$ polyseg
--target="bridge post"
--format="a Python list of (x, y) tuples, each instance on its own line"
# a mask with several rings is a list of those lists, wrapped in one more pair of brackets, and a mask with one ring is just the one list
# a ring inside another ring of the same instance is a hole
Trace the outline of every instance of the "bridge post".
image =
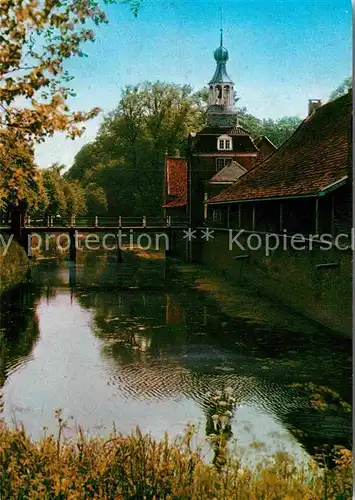
[(203, 244), (201, 236), (201, 230), (196, 228), (196, 239), (192, 239), (189, 243), (190, 249), (189, 254), (189, 261), (192, 263), (201, 263), (202, 249), (202, 244)]
[(95, 216), (95, 227), (98, 227), (98, 216)]
[(19, 242), (22, 247), (26, 253), (26, 254), (30, 259), (32, 256), (31, 233), (25, 230), (23, 230)]
[(26, 227), (27, 224), (29, 224), (29, 217), (28, 219), (28, 223), (26, 223), (26, 207), (20, 205), (11, 211), (10, 230), (12, 234), (13, 238), (24, 250), (29, 258), (32, 257), (31, 238), (31, 234)]
[(143, 216), (142, 219), (142, 225), (144, 229), (146, 226), (146, 216)]
[(21, 210), (17, 209), (18, 210), (13, 210), (11, 213), (11, 231), (15, 240), (20, 242), (23, 231), (23, 220), (24, 216)]
[(167, 216), (167, 227), (171, 227), (171, 216)]
[(117, 242), (116, 248), (117, 250), (117, 261), (118, 263), (122, 263), (123, 261), (122, 251), (120, 247), (120, 239), (119, 234), (118, 232), (116, 236)]
[(122, 216), (119, 216), (119, 220), (118, 224), (120, 229), (122, 228)]
[(76, 230), (73, 228), (71, 228), (69, 232), (70, 245), (69, 248), (69, 260), (72, 262), (76, 262)]
[(165, 258), (170, 258), (175, 256), (176, 252), (176, 235), (175, 231), (169, 231), (168, 234), (168, 245), (166, 249), (165, 247)]
[(74, 263), (73, 261), (69, 263), (69, 285), (71, 289), (72, 292), (76, 285), (76, 268), (75, 261)]

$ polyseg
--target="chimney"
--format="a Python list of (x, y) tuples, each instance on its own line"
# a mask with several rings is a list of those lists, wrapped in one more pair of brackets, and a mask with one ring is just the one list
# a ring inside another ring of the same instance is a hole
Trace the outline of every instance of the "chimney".
[(318, 108), (322, 106), (322, 100), (320, 99), (309, 99), (308, 102), (308, 116), (309, 116)]
[(177, 148), (175, 150), (175, 158), (180, 158), (180, 150), (181, 149)]

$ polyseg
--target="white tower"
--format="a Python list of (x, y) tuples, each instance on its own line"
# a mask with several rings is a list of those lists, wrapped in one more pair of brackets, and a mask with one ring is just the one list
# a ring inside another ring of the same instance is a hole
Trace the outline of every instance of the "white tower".
[(220, 42), (220, 46), (215, 50), (214, 55), (217, 65), (215, 72), (209, 84), (209, 106), (207, 112), (207, 121), (209, 125), (228, 126), (236, 121), (236, 113), (234, 107), (234, 94), (233, 83), (228, 74), (227, 75), (226, 64), (229, 57), (227, 49), (223, 45), (223, 31), (221, 28)]

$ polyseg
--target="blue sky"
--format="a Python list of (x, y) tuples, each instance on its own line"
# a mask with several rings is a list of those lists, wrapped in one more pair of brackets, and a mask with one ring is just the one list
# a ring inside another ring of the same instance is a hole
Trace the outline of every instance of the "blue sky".
[(74, 156), (84, 144), (94, 139), (104, 113), (114, 109), (120, 99), (121, 89), (126, 85), (146, 81), (166, 81), (181, 84), (189, 83), (198, 90), (212, 78), (215, 67), (213, 51), (219, 45), (220, 5), (223, 4), (224, 44), (229, 51), (228, 72), (241, 99), (239, 104), (260, 118), (268, 117), (275, 118), (287, 115), (306, 116), (308, 98), (328, 99), (329, 93), (351, 74), (351, 19), (352, 3), (344, 0), (231, 0), (227, 1), (173, 0), (144, 0), (137, 19), (126, 5), (112, 5), (104, 7), (110, 24), (97, 28), (96, 43), (89, 43), (85, 48), (88, 58), (78, 58), (68, 61), (67, 68), (75, 78), (72, 85), (78, 95), (70, 101), (73, 108), (85, 110), (98, 106), (104, 110), (99, 117), (87, 123), (87, 130), (81, 138), (72, 141), (59, 134), (36, 148), (36, 161), (41, 168), (57, 161), (71, 167)]

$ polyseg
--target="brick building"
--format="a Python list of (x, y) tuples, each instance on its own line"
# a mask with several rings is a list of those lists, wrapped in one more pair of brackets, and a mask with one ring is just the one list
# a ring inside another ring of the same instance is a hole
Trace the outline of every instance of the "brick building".
[[(176, 215), (184, 210), (191, 218), (192, 225), (201, 224), (206, 216), (206, 200), (237, 180), (242, 175), (252, 169), (260, 162), (277, 149), (265, 136), (254, 140), (249, 132), (239, 125), (235, 103), (233, 83), (227, 72), (226, 65), (229, 57), (227, 49), (223, 45), (223, 34), (221, 29), (220, 45), (214, 52), (216, 67), (214, 74), (209, 83), (208, 107), (206, 113), (206, 125), (202, 130), (196, 133), (191, 133), (188, 139), (187, 159), (167, 158), (165, 172), (165, 203), (163, 207), (168, 211), (165, 213)], [(179, 187), (185, 182), (185, 190), (175, 187), (178, 178)]]
[(176, 157), (166, 157), (165, 164), (164, 195), (164, 203), (163, 207), (166, 215), (183, 216), (187, 216), (187, 199), (188, 167), (186, 158), (181, 158), (177, 155)]
[(220, 226), (261, 231), (281, 232), (285, 230), (289, 233), (329, 233), (333, 235), (343, 232), (349, 233), (352, 225), (352, 150), (351, 131), (352, 109), (352, 93), (343, 96), (322, 106), (320, 102), (310, 102), (309, 114), (290, 138), (275, 152), (264, 161), (246, 173), (229, 187), (208, 200), (210, 218), (216, 220), (216, 210)]

